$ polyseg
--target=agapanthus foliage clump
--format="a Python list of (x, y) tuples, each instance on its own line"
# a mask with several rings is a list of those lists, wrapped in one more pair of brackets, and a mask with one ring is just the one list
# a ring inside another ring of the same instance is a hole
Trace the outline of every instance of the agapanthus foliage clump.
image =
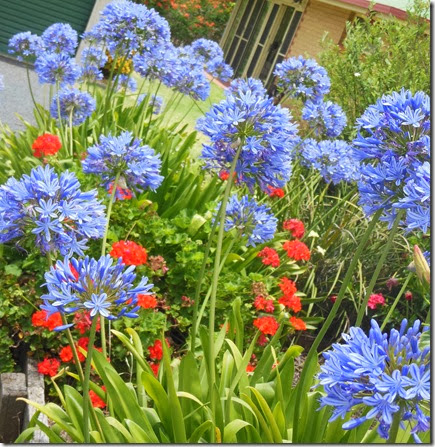
[(71, 120), (73, 125), (76, 126), (84, 122), (92, 113), (96, 107), (96, 103), (94, 98), (86, 92), (82, 92), (77, 89), (68, 87), (59, 91), (57, 95), (53, 99), (50, 108), (50, 113), (53, 118), (61, 119), (67, 123)]
[(34, 168), (29, 175), (23, 175), (20, 180), (11, 177), (5, 184), (0, 187), (0, 242), (4, 243), (16, 239), (31, 238), (43, 253), (54, 253), (59, 252), (64, 256), (73, 254), (84, 255), (87, 240), (102, 238), (106, 222), (104, 207), (97, 198), (96, 190), (85, 192), (81, 191), (79, 182), (74, 173), (66, 171), (59, 175), (55, 173), (52, 167), (47, 166)]
[(107, 188), (112, 185), (117, 175), (120, 175), (119, 185), (123, 188), (129, 188), (141, 191), (147, 189), (156, 190), (163, 180), (160, 171), (161, 162), (158, 154), (156, 155), (153, 149), (146, 145), (142, 145), (141, 139), (134, 138), (131, 132), (126, 131), (117, 137), (110, 135), (106, 136), (102, 135), (98, 144), (88, 148), (88, 157), (82, 161), (83, 172), (88, 173), (97, 174), (101, 176)]
[(306, 59), (301, 56), (288, 58), (275, 66), (274, 75), (277, 76), (277, 88), (284, 94), (294, 98), (299, 98), (304, 101), (309, 100), (318, 101), (322, 99), (324, 95), (328, 93), (330, 88), (330, 80), (326, 70), (313, 59)]
[(404, 89), (399, 92), (394, 92), (390, 95), (385, 95), (374, 105), (370, 106), (357, 121), (358, 135), (353, 143), (356, 147), (354, 154), (361, 162), (361, 179), (359, 183), (360, 202), (366, 214), (370, 215), (381, 209), (384, 210), (381, 219), (393, 223), (399, 208), (406, 209), (405, 227), (408, 231), (420, 229), (425, 233), (430, 225), (430, 174), (429, 170), (430, 154), (430, 98), (423, 92), (414, 93)]
[(230, 231), (234, 229), (243, 237), (248, 237), (247, 245), (255, 246), (272, 239), (276, 231), (277, 225), (277, 220), (267, 206), (263, 205), (258, 205), (254, 199), (250, 199), (248, 195), (243, 196), (240, 200), (236, 195), (232, 195), (229, 200), (226, 208), (225, 231)]
[[(343, 429), (351, 429), (370, 419), (375, 419), (379, 424), (377, 430), (382, 438), (388, 439), (394, 418), (399, 416), (403, 430), (408, 424), (416, 441), (419, 442), (418, 433), (429, 430), (430, 373), (430, 347), (420, 349), (419, 342), (422, 334), (419, 319), (408, 329), (408, 321), (404, 318), (399, 331), (392, 329), (389, 334), (382, 333), (376, 321), (372, 320), (368, 337), (361, 328), (352, 327), (349, 334), (342, 334), (345, 344), (334, 344), (331, 350), (323, 354), (325, 361), (318, 376), (320, 383), (324, 388), (326, 395), (321, 398), (321, 406), (331, 405), (334, 409), (330, 421), (345, 417), (348, 412), (356, 416), (343, 424)], [(369, 412), (361, 415), (361, 411), (368, 407)]]
[(353, 155), (352, 146), (347, 143), (343, 140), (327, 140), (317, 141), (313, 139), (307, 139), (302, 144), (300, 148), (300, 152), (302, 164), (308, 167), (311, 167), (318, 171), (326, 182), (330, 182), (337, 184), (342, 181), (348, 182), (357, 181), (360, 175), (359, 162)]
[[(97, 316), (102, 316), (112, 320), (122, 317), (136, 318), (138, 309), (138, 294), (147, 294), (154, 285), (148, 283), (148, 278), (142, 277), (138, 285), (133, 284), (136, 278), (134, 271), (135, 266), (126, 267), (121, 259), (115, 262), (109, 254), (97, 260), (88, 256), (82, 259), (71, 258), (67, 257), (62, 261), (58, 261), (45, 275), (45, 285), (49, 292), (42, 296), (43, 302), (41, 308), (49, 313), (58, 312), (65, 315), (80, 312), (88, 312), (91, 319)], [(74, 323), (68, 323), (67, 325), (56, 328), (56, 330), (61, 330), (74, 325)]]
[(271, 187), (282, 187), (290, 179), (292, 154), (291, 145), (298, 141), (296, 124), (292, 123), (290, 113), (287, 109), (274, 105), (273, 99), (267, 96), (260, 81), (249, 79), (245, 81), (240, 79), (233, 82), (226, 93), (226, 99), (215, 105), (206, 113), (205, 117), (198, 120), (197, 128), (210, 138), (211, 143), (203, 145), (202, 157), (205, 161), (205, 167), (220, 172), (229, 170), (238, 150), (241, 145), (240, 154), (235, 169), (237, 183), (246, 183), (251, 189), (257, 182), (265, 192)]
[(336, 137), (340, 135), (347, 124), (347, 120), (342, 108), (337, 104), (330, 101), (314, 101), (310, 100), (306, 102), (302, 111), (302, 118), (307, 121), (309, 126), (313, 129), (316, 136), (321, 137), (323, 136), (328, 137)]

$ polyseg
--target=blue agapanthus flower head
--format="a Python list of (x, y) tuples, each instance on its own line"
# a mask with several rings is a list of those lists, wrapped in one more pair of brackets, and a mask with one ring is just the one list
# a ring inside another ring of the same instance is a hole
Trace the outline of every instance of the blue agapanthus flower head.
[(170, 40), (170, 30), (167, 21), (162, 17), (153, 9), (148, 9), (145, 5), (126, 0), (117, 0), (107, 5), (101, 13), (100, 21), (88, 32), (84, 34), (86, 39), (104, 44), (113, 58), (118, 57), (124, 57), (132, 53), (141, 54), (148, 53), (149, 49)]
[(64, 256), (73, 254), (84, 255), (87, 240), (102, 238), (106, 222), (104, 211), (105, 207), (97, 199), (97, 192), (94, 190), (86, 192), (81, 191), (79, 182), (74, 173), (65, 171), (59, 177), (50, 166), (34, 168), (29, 175), (23, 175), (21, 179), (10, 178), (5, 185), (0, 186), (0, 243), (4, 243), (14, 239), (34, 238), (38, 247), (45, 253), (49, 252), (53, 253), (59, 252)]
[(96, 46), (92, 45), (91, 46), (84, 48), (81, 54), (81, 61), (84, 66), (94, 66), (98, 68), (103, 67), (106, 63), (108, 59), (107, 55), (104, 49), (100, 44)]
[(44, 42), (45, 48), (47, 52), (63, 53), (67, 54), (72, 55), (74, 54), (78, 44), (78, 35), (76, 31), (72, 28), (70, 24), (62, 23), (55, 23), (47, 28), (42, 34), (42, 38)]
[(342, 140), (327, 140), (317, 141), (313, 139), (306, 139), (302, 144), (300, 150), (300, 154), (302, 158), (302, 164), (308, 167), (312, 167), (320, 172), (325, 181), (337, 184), (342, 181), (349, 182), (355, 181), (359, 179), (360, 172), (359, 167), (359, 162), (353, 157), (352, 148), (348, 143)]
[(208, 62), (215, 58), (219, 58), (222, 60), (224, 55), (222, 50), (219, 45), (219, 44), (211, 40), (203, 38), (201, 38), (192, 42), (190, 46), (193, 51), (193, 56), (204, 64), (208, 64)]
[(80, 75), (80, 69), (75, 60), (65, 53), (54, 53), (42, 52), (37, 58), (35, 62), (35, 70), (38, 75), (39, 83), (57, 84), (57, 83), (63, 86), (67, 84), (74, 84), (74, 83)]
[[(149, 49), (148, 54), (135, 54), (132, 59), (133, 61), (134, 70), (142, 77), (152, 80), (158, 79), (162, 81), (165, 76), (170, 76), (172, 73), (172, 67), (176, 64), (177, 60), (176, 49), (171, 42), (165, 42), (162, 44), (156, 45)], [(164, 84), (169, 86), (167, 80)]]
[(229, 81), (232, 77), (234, 73), (232, 67), (224, 62), (223, 58), (219, 57), (215, 57), (208, 62), (206, 66), (206, 71), (212, 75), (213, 77), (225, 82)]
[[(405, 318), (401, 323), (400, 330), (392, 329), (389, 334), (382, 333), (376, 321), (372, 320), (368, 337), (360, 328), (352, 327), (349, 334), (342, 334), (345, 344), (334, 344), (330, 350), (323, 354), (325, 361), (318, 376), (320, 384), (324, 386), (325, 396), (321, 398), (321, 407), (329, 405), (334, 408), (330, 423), (339, 417), (344, 418), (348, 414), (355, 416), (343, 424), (343, 429), (351, 429), (370, 419), (378, 421), (378, 434), (387, 440), (394, 417), (402, 410), (400, 425), (402, 429), (410, 427), (416, 441), (419, 442), (418, 433), (429, 430), (429, 418), (428, 413), (430, 398), (430, 348), (420, 348), (419, 343), (422, 333), (420, 329), (420, 321), (416, 320), (408, 329), (408, 322)], [(361, 417), (361, 410), (368, 406), (368, 412)]]
[(357, 120), (358, 135), (354, 142), (354, 154), (361, 162), (361, 179), (359, 184), (360, 202), (366, 214), (370, 215), (379, 210), (384, 210), (381, 219), (389, 222), (391, 226), (397, 215), (397, 210), (401, 208), (406, 210), (406, 218), (401, 224), (405, 226), (407, 231), (420, 230), (426, 232), (430, 224), (430, 211), (429, 207), (430, 197), (430, 173), (428, 168), (430, 159), (430, 101), (428, 96), (421, 91), (413, 95), (410, 91), (402, 89), (400, 93), (395, 92), (390, 95), (385, 95), (366, 110), (362, 117)]
[(142, 145), (141, 139), (134, 138), (131, 132), (125, 131), (117, 137), (110, 135), (106, 136), (100, 135), (100, 143), (88, 148), (88, 157), (82, 161), (83, 172), (97, 174), (101, 176), (104, 184), (109, 188), (118, 173), (121, 173), (118, 184), (121, 188), (142, 191), (146, 189), (156, 190), (162, 182), (163, 178), (160, 174), (161, 161), (159, 155), (155, 153), (153, 149), (146, 145)]
[(243, 196), (240, 200), (235, 193), (230, 197), (226, 208), (225, 231), (229, 231), (236, 229), (240, 237), (247, 237), (247, 245), (254, 246), (261, 244), (273, 238), (277, 228), (277, 221), (270, 209), (264, 205), (258, 205), (254, 198), (250, 199), (248, 195)]
[(104, 76), (102, 72), (97, 66), (93, 65), (85, 65), (81, 67), (80, 68), (80, 74), (77, 80), (79, 82), (94, 82), (98, 80), (102, 80)]
[[(102, 316), (110, 320), (114, 320), (123, 317), (133, 318), (138, 317), (137, 311), (141, 308), (137, 305), (138, 299), (138, 294), (148, 294), (154, 284), (148, 284), (148, 278), (142, 277), (138, 284), (134, 285), (136, 277), (135, 266), (126, 267), (122, 262), (121, 258), (116, 261), (108, 255), (97, 260), (87, 256), (83, 259), (79, 259), (67, 257), (62, 261), (58, 261), (45, 275), (45, 285), (49, 292), (41, 297), (45, 303), (41, 305), (41, 309), (46, 310), (49, 315), (56, 312), (66, 315), (77, 312), (90, 312), (90, 318)], [(62, 330), (74, 325), (68, 324), (59, 327), (54, 330)]]
[[(50, 113), (53, 118), (59, 118), (59, 112), (61, 119), (69, 123), (70, 117), (72, 115), (72, 124), (76, 126), (84, 122), (86, 118), (90, 116), (96, 107), (95, 99), (89, 94), (73, 88), (63, 88), (53, 99), (50, 108)], [(60, 112), (58, 108), (58, 98), (59, 100)]]
[(303, 101), (310, 100), (318, 101), (322, 99), (324, 95), (328, 93), (330, 89), (330, 80), (326, 70), (313, 59), (306, 59), (301, 56), (288, 58), (275, 66), (274, 75), (277, 76), (277, 86), (279, 90), (290, 97), (303, 99)]
[(247, 81), (239, 80), (234, 81), (226, 93), (226, 99), (214, 105), (206, 115), (197, 121), (197, 128), (210, 138), (210, 144), (203, 144), (202, 158), (206, 161), (205, 167), (217, 172), (228, 171), (240, 145), (242, 146), (235, 170), (236, 178), (239, 183), (246, 183), (251, 189), (257, 182), (264, 191), (268, 191), (270, 187), (281, 187), (289, 180), (291, 173), (292, 145), (299, 141), (296, 124), (291, 122), (291, 116), (288, 109), (275, 106), (272, 99), (265, 94), (261, 85), (260, 81), (247, 79)]
[(41, 37), (31, 33), (30, 31), (15, 34), (9, 41), (8, 46), (8, 52), (16, 57), (20, 61), (26, 60), (39, 56), (40, 53), (44, 51), (44, 43)]
[(430, 145), (427, 141), (430, 137), (430, 97), (421, 91), (414, 94), (408, 90), (403, 89), (399, 92), (394, 92), (389, 95), (385, 95), (374, 105), (369, 106), (361, 117), (357, 121), (358, 136), (353, 142), (356, 148), (355, 154), (362, 160), (380, 160), (384, 157), (406, 157), (412, 160), (417, 159), (421, 161), (427, 160), (429, 156)]
[(330, 101), (317, 101), (307, 100), (302, 111), (302, 118), (307, 121), (309, 126), (314, 130), (316, 136), (335, 137), (339, 136), (342, 132), (347, 123), (346, 115), (340, 106)]

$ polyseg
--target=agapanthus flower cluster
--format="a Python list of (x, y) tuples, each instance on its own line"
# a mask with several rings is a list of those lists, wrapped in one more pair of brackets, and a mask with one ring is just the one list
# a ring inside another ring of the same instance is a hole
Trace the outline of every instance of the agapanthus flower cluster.
[(78, 34), (69, 24), (61, 23), (55, 23), (47, 28), (42, 35), (42, 39), (44, 43), (45, 51), (51, 53), (63, 53), (71, 55), (74, 54), (78, 44)]
[(342, 181), (348, 182), (357, 181), (360, 177), (360, 170), (359, 161), (353, 155), (352, 147), (343, 140), (327, 140), (317, 141), (313, 139), (307, 139), (302, 144), (299, 150), (302, 158), (302, 162), (305, 166), (314, 168), (318, 171), (326, 182), (336, 184)]
[(19, 181), (11, 177), (6, 184), (0, 186), (0, 244), (14, 239), (32, 236), (35, 240), (36, 245), (45, 253), (58, 251), (64, 256), (73, 254), (84, 255), (87, 240), (102, 238), (106, 223), (104, 211), (105, 207), (97, 199), (97, 190), (82, 192), (79, 182), (74, 173), (66, 171), (58, 176), (51, 166), (34, 168), (29, 175), (23, 175)]
[[(138, 285), (134, 287), (136, 276), (134, 272), (135, 266), (126, 267), (120, 258), (116, 263), (110, 255), (106, 255), (97, 260), (87, 256), (81, 259), (71, 258), (66, 257), (63, 261), (58, 261), (45, 275), (45, 285), (49, 292), (42, 296), (43, 302), (41, 308), (49, 313), (57, 312), (68, 315), (72, 313), (90, 311), (90, 318), (101, 316), (113, 320), (123, 317), (135, 318), (139, 309), (137, 303), (139, 294), (148, 293), (154, 285), (148, 283), (148, 278), (142, 277)], [(72, 322), (55, 329), (60, 330), (74, 326)]]
[(326, 70), (313, 59), (306, 59), (301, 56), (297, 57), (292, 57), (276, 65), (273, 75), (277, 76), (277, 85), (280, 91), (289, 96), (295, 98), (299, 98), (304, 101), (309, 100), (318, 101), (322, 99), (324, 95), (328, 93), (330, 88), (330, 80)]
[(158, 154), (156, 155), (153, 149), (146, 145), (142, 145), (142, 140), (133, 138), (132, 132), (124, 131), (117, 138), (111, 135), (105, 136), (100, 136), (100, 143), (88, 148), (88, 155), (86, 159), (82, 161), (83, 172), (101, 175), (104, 182), (108, 188), (114, 181), (117, 174), (121, 173), (118, 184), (123, 188), (135, 189), (141, 191), (148, 189), (154, 190), (158, 188), (164, 179), (160, 174), (160, 170), (161, 162)]
[(320, 137), (324, 136), (329, 137), (336, 137), (341, 134), (347, 122), (346, 116), (343, 110), (339, 105), (329, 101), (317, 101), (307, 100), (302, 111), (302, 119), (307, 120), (309, 127), (313, 129), (316, 136)]
[(215, 58), (219, 58), (223, 59), (224, 55), (222, 50), (219, 45), (219, 44), (211, 40), (203, 38), (201, 38), (192, 42), (190, 46), (193, 51), (193, 56), (197, 59), (206, 64), (210, 61)]
[(42, 52), (35, 62), (35, 70), (38, 75), (39, 83), (58, 84), (62, 86), (68, 84), (74, 84), (74, 83), (80, 75), (80, 69), (75, 60), (65, 53), (56, 53)]
[(358, 136), (354, 141), (355, 155), (361, 162), (361, 179), (359, 183), (360, 202), (366, 214), (371, 215), (382, 208), (383, 212), (381, 219), (389, 222), (391, 227), (399, 208), (406, 209), (406, 219), (404, 223), (408, 231), (421, 229), (425, 232), (430, 225), (429, 213), (430, 199), (430, 173), (429, 169), (430, 155), (430, 98), (423, 92), (413, 93), (403, 88), (399, 93), (394, 91), (391, 95), (384, 95), (375, 105), (371, 105), (357, 121)]
[(215, 57), (207, 63), (206, 68), (207, 72), (211, 74), (213, 77), (225, 82), (229, 81), (233, 76), (234, 72), (231, 66), (225, 63), (223, 59), (219, 57)]
[(50, 113), (53, 118), (59, 119), (59, 112), (60, 114), (60, 118), (68, 123), (71, 117), (73, 126), (76, 126), (82, 123), (92, 114), (96, 107), (96, 101), (88, 92), (82, 92), (77, 89), (68, 87), (59, 91), (57, 95), (53, 98), (50, 108)]
[(135, 53), (140, 54), (145, 54), (153, 47), (169, 41), (170, 37), (170, 30), (167, 21), (163, 18), (153, 9), (148, 9), (145, 5), (126, 0), (117, 0), (107, 5), (101, 13), (101, 17), (98, 23), (88, 32), (84, 34), (86, 39), (104, 44), (113, 58), (118, 57), (124, 57)]
[[(404, 429), (409, 426), (416, 441), (419, 442), (418, 433), (429, 430), (429, 416), (428, 416), (430, 396), (430, 347), (420, 349), (419, 342), (422, 332), (420, 332), (420, 321), (416, 320), (407, 330), (408, 322), (405, 318), (401, 324), (399, 331), (392, 329), (389, 334), (382, 333), (376, 321), (372, 320), (368, 337), (361, 328), (352, 327), (349, 334), (342, 334), (345, 344), (334, 344), (331, 350), (323, 354), (325, 360), (318, 378), (326, 394), (321, 400), (321, 406), (332, 405), (333, 413), (330, 422), (349, 413), (355, 416), (343, 424), (343, 429), (351, 429), (358, 426), (367, 420), (374, 419), (379, 423), (377, 430), (382, 438), (388, 439), (391, 426), (394, 418), (399, 415), (401, 421), (400, 426)], [(370, 408), (366, 414), (361, 415), (361, 411), (366, 407)]]
[(253, 246), (264, 243), (269, 240), (273, 239), (277, 226), (277, 220), (267, 206), (263, 205), (258, 205), (254, 199), (249, 199), (248, 195), (243, 196), (240, 200), (235, 194), (230, 197), (226, 208), (225, 231), (230, 231), (234, 229), (243, 237), (247, 237), (247, 245)]
[(202, 155), (207, 167), (217, 172), (228, 171), (240, 145), (242, 146), (235, 170), (237, 183), (246, 183), (251, 189), (257, 182), (265, 192), (271, 187), (282, 187), (289, 180), (291, 173), (292, 145), (298, 141), (297, 126), (291, 122), (291, 116), (288, 110), (274, 105), (273, 100), (265, 94), (261, 82), (249, 79), (233, 81), (226, 93), (226, 99), (215, 105), (206, 113), (205, 117), (198, 120), (197, 128), (210, 138), (212, 144), (204, 144)]
[(8, 46), (8, 52), (16, 57), (20, 61), (28, 60), (28, 59), (36, 57), (44, 50), (44, 44), (42, 38), (34, 34), (29, 31), (15, 34), (9, 41)]

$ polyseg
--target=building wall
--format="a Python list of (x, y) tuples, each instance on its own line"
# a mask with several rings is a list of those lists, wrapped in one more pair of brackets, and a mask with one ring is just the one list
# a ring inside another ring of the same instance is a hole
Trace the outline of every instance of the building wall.
[(326, 31), (330, 37), (337, 45), (345, 33), (345, 27), (346, 21), (350, 19), (353, 13), (349, 10), (318, 2), (314, 0), (310, 0), (303, 14), (299, 25), (288, 52), (287, 57), (300, 55), (314, 57), (320, 52), (322, 48), (320, 42)]

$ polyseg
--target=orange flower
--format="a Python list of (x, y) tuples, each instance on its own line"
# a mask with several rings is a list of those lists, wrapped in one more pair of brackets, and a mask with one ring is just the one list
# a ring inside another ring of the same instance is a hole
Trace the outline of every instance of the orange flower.
[(292, 241), (286, 241), (283, 245), (283, 249), (287, 251), (288, 257), (293, 259), (297, 261), (302, 260), (308, 261), (310, 258), (310, 251), (308, 247), (302, 242), (298, 240), (294, 240)]
[(264, 335), (274, 335), (278, 329), (279, 325), (275, 318), (270, 316), (265, 316), (267, 317), (261, 317), (254, 320), (253, 325), (259, 329)]
[(277, 301), (281, 304), (294, 311), (292, 312), (298, 313), (302, 308), (301, 302), (299, 297), (295, 295), (290, 295), (292, 296), (285, 295)]
[(138, 300), (137, 305), (145, 309), (152, 309), (156, 307), (157, 305), (157, 301), (154, 295), (137, 294), (139, 295), (137, 296)]
[(305, 322), (301, 319), (300, 319), (293, 316), (290, 318), (290, 322), (294, 329), (297, 330), (306, 330), (306, 326)]
[(122, 258), (123, 263), (126, 265), (134, 265), (136, 266), (144, 264), (147, 262), (147, 253), (145, 248), (138, 244), (132, 241), (120, 241), (113, 244), (111, 249), (110, 256), (117, 258)]
[(58, 136), (47, 133), (36, 138), (32, 145), (33, 153), (34, 156), (40, 158), (44, 156), (51, 155), (55, 155), (59, 151), (62, 146), (61, 142)]
[(305, 232), (305, 228), (303, 222), (297, 219), (290, 219), (288, 220), (283, 222), (283, 229), (290, 232), (292, 236), (298, 239), (302, 238), (303, 237)]

